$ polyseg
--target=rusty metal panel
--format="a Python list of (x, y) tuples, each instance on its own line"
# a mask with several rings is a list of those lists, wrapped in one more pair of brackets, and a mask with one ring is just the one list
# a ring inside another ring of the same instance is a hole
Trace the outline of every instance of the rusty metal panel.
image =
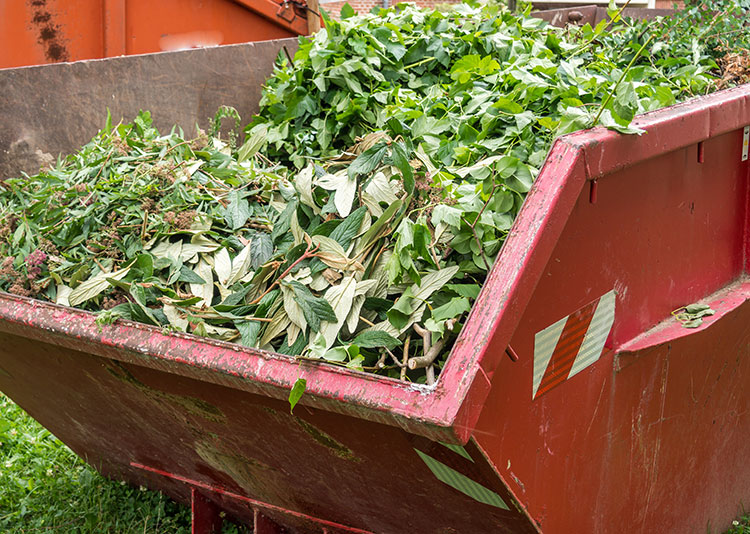
[(115, 121), (122, 119), (129, 121), (142, 109), (151, 110), (157, 127), (167, 130), (177, 123), (186, 133), (193, 132), (197, 123), (204, 127), (220, 105), (233, 105), (246, 121), (257, 111), (263, 82), (272, 71), (274, 60), (284, 46), (292, 54), (296, 51), (297, 39), (289, 39), (155, 54), (13, 69), (0, 70), (0, 124), (0, 179), (19, 175), (21, 171), (38, 172), (40, 165), (54, 161), (59, 154), (72, 152), (90, 140), (103, 125), (109, 108)]
[[(294, 533), (359, 533), (534, 532), (484, 458), (473, 447), (453, 448), (413, 436), (402, 429), (299, 404), (291, 416), (286, 400), (200, 380), (130, 362), (93, 355), (84, 343), (76, 350), (62, 345), (50, 336), (46, 342), (4, 332), (0, 334), (0, 388), (74, 450), (107, 475), (156, 488), (184, 502), (198, 505), (202, 525), (215, 524), (207, 500), (248, 525), (260, 520), (267, 528), (269, 521), (257, 518), (257, 513)], [(197, 502), (192, 500), (196, 491), (201, 495)]]
[(0, 0), (0, 69), (14, 67), (155, 52), (286, 38), (307, 33), (306, 11), (301, 3), (266, 0), (162, 0), (156, 2), (142, 0)]

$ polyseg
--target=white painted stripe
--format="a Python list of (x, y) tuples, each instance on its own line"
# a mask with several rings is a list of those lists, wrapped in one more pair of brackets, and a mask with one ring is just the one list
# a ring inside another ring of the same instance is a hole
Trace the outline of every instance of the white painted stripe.
[(575, 361), (569, 373), (568, 378), (573, 376), (598, 360), (603, 352), (604, 345), (613, 325), (615, 316), (615, 291), (613, 290), (601, 297), (598, 304)]
[(534, 369), (532, 399), (534, 398), (539, 387), (552, 355), (568, 319), (568, 315), (550, 326), (539, 332), (535, 336), (534, 359)]

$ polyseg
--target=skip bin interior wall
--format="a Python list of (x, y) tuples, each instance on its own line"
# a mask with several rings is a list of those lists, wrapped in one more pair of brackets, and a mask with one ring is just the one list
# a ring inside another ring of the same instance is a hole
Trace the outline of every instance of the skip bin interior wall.
[(174, 123), (183, 128), (187, 135), (194, 135), (196, 123), (205, 128), (220, 105), (231, 105), (238, 110), (245, 124), (257, 110), (263, 82), (272, 71), (274, 61), (284, 46), (293, 55), (297, 46), (297, 38), (182, 51), (0, 70), (0, 175), (0, 179), (19, 176), (21, 172), (37, 173), (40, 166), (54, 161), (58, 155), (72, 152), (90, 140), (104, 125), (108, 108), (115, 124), (120, 119), (130, 122), (140, 110), (150, 110), (158, 128), (166, 134)]

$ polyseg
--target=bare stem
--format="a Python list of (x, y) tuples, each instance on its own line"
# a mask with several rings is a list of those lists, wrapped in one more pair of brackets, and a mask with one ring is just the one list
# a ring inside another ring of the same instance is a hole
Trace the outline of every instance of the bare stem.
[[(409, 369), (427, 368), (431, 367), (433, 363), (445, 345), (446, 341), (445, 337), (437, 341), (434, 345), (430, 345), (431, 333), (415, 323), (414, 327), (415, 331), (422, 336), (424, 345), (424, 355), (408, 359), (408, 365)], [(445, 322), (445, 329), (452, 330), (457, 319), (451, 319)]]
[(409, 334), (406, 339), (404, 345), (402, 363), (400, 375), (400, 380), (405, 380), (406, 376), (409, 350), (411, 335)]

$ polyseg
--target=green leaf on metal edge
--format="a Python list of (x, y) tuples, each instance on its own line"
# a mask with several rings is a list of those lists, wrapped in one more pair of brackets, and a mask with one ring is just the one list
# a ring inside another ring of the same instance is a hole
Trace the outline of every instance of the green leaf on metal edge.
[(293, 410), (301, 398), (305, 391), (306, 387), (306, 379), (298, 378), (295, 382), (293, 386), (290, 391), (288, 399), (290, 406), (290, 413), (293, 414)]

